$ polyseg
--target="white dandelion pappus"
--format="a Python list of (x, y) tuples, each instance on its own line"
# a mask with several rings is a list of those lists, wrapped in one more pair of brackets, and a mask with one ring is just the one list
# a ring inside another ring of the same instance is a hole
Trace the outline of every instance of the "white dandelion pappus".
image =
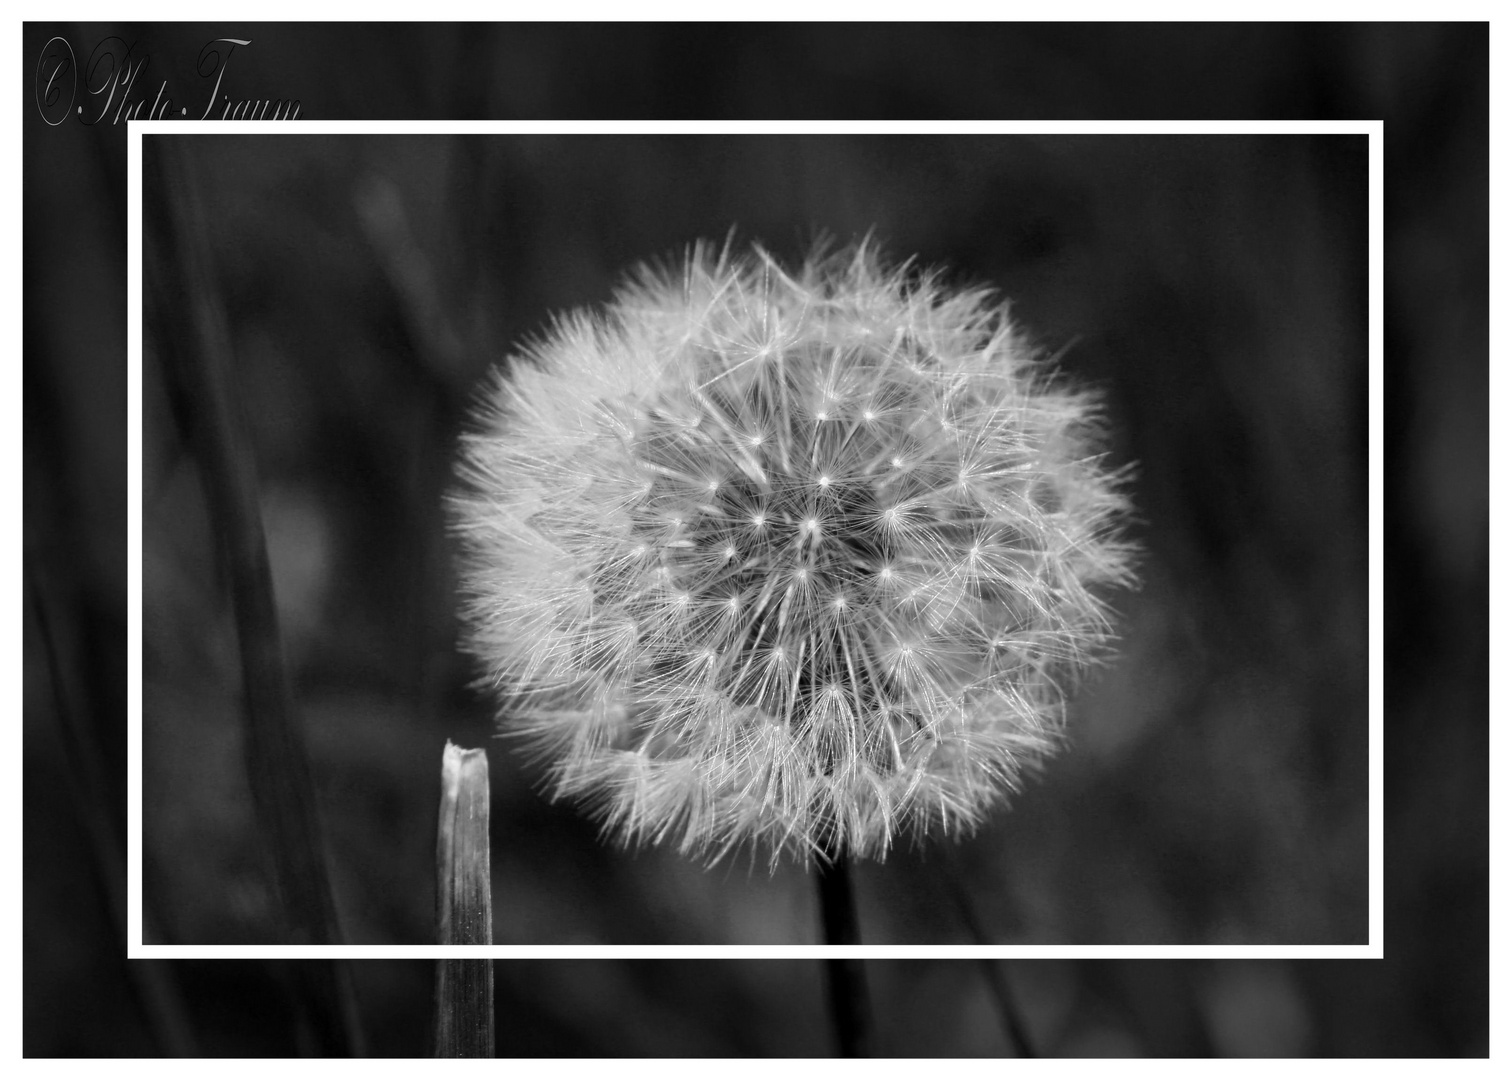
[(968, 831), (1056, 744), (1070, 683), (1110, 635), (1101, 588), (1132, 583), (1130, 547), (1116, 533), (1125, 506), (1120, 476), (1101, 464), (1095, 398), (1061, 384), (985, 292), (948, 291), (933, 276), (886, 268), (866, 244), (832, 256), (816, 255), (793, 277), (761, 250), (743, 259), (696, 247), (676, 272), (642, 271), (600, 315), (570, 314), (496, 377), (478, 432), (465, 438), (462, 491), (454, 498), (468, 643), (502, 699), (504, 730), (527, 738), (549, 762), (555, 794), (586, 801), (611, 833), (628, 842), (668, 842), (712, 862), (746, 841), (780, 854), (884, 856), (899, 834)]

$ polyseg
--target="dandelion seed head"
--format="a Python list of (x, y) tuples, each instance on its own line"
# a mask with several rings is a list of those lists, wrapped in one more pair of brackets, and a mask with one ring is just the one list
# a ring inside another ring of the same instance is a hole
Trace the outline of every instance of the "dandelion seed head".
[(1117, 532), (1126, 507), (1120, 475), (1101, 464), (1095, 399), (1057, 380), (985, 293), (949, 291), (935, 277), (888, 268), (866, 244), (786, 272), (762, 251), (745, 258), (695, 248), (683, 268), (641, 272), (600, 315), (571, 314), (498, 376), (462, 456), (463, 485), (453, 499), (468, 645), (501, 695), (501, 724), (541, 752), (555, 795), (580, 799), (623, 841), (663, 843), (711, 860), (747, 842), (770, 853), (884, 855), (899, 836), (967, 832), (1057, 745), (1067, 692), (1110, 637), (1106, 590), (1132, 583), (1131, 550)]

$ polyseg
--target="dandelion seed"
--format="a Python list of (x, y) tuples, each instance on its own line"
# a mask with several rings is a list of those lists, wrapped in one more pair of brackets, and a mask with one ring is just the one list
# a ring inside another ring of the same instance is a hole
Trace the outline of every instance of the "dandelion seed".
[(983, 294), (949, 292), (936, 278), (887, 269), (865, 245), (785, 273), (763, 252), (744, 259), (697, 249), (675, 274), (641, 273), (600, 316), (572, 315), (502, 374), (463, 455), (464, 488), (454, 498), (468, 645), (503, 698), (502, 727), (536, 744), (549, 762), (555, 795), (582, 799), (621, 840), (669, 843), (712, 860), (744, 843), (805, 857), (835, 850), (881, 858), (900, 834), (958, 833), (974, 827), (1057, 742), (1067, 691), (1110, 637), (1104, 591), (1132, 583), (1130, 548), (1117, 534), (1126, 507), (1119, 475), (1100, 463), (1094, 399), (1059, 382)]

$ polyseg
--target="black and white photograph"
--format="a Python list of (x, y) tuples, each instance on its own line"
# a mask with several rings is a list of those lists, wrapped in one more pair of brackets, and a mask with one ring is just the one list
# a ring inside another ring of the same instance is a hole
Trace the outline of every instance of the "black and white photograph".
[[(258, 790), (245, 793), (242, 819), (216, 810), (247, 778), (244, 708), (280, 708), (249, 688), (249, 636), (273, 636), (302, 728), (328, 831), (328, 875), (348, 941), (423, 944), (432, 935), (433, 807), (444, 742), (488, 747), (497, 943), (830, 944), (816, 916), (825, 887), (849, 890), (869, 941), (908, 944), (1363, 944), (1367, 935), (1366, 139), (1360, 135), (147, 135), (144, 144), (143, 778), (144, 892), (175, 942), (208, 944), (278, 940), (255, 848)], [(216, 533), (262, 523), (274, 609), (265, 626), (239, 607), (237, 547)], [(256, 476), (249, 508), (235, 489), (243, 471)]]
[[(24, 172), (25, 618), (23, 1053), (27, 1056), (974, 1057), (1488, 1056), (1486, 450), (1487, 24), (798, 25), (28, 25)], [(1372, 722), (1384, 738), (1385, 959), (1356, 959), (1372, 936)], [(1385, 130), (1384, 331), (1371, 364), (1371, 140)], [(1372, 435), (1384, 444), (1384, 589), (1372, 591)], [(414, 959), (287, 958), (287, 946), (415, 947)], [(362, 100), (336, 55), (404, 71)], [(1371, 634), (1384, 604), (1384, 711), (1373, 718)], [(160, 120), (141, 135), (139, 201), (127, 201), (127, 123)], [(521, 957), (436, 960), (430, 946), (521, 946)], [(127, 229), (140, 236), (137, 307), (128, 302)], [(126, 959), (127, 945), (186, 947), (190, 959)]]

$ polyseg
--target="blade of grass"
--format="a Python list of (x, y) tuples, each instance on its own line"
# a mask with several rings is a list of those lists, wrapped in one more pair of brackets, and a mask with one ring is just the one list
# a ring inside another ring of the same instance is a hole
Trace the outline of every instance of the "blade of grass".
[[(994, 999), (1008, 1039), (1019, 1057), (1034, 1058), (1038, 1056), (1021, 1014), (1015, 1003), (1008, 975), (1007, 962), (995, 960), (989, 957), (979, 957), (978, 961)], [(943, 862), (943, 877), (963, 922), (974, 941), (982, 946), (1000, 944), (988, 935), (979, 918), (962, 881), (955, 860), (947, 855)]]
[[(443, 945), (491, 945), (492, 925), (489, 843), (489, 784), (486, 752), (481, 749), (464, 750), (448, 741), (444, 748), (437, 848), (437, 941)], [(435, 1052), (438, 1057), (494, 1057), (493, 976), (491, 959), (443, 958), (437, 961), (435, 1000)]]
[[(81, 715), (74, 688), (84, 682), (64, 674), (76, 670), (74, 650), (65, 643), (66, 626), (56, 626), (53, 615), (56, 604), (48, 584), (52, 576), (36, 564), (44, 559), (28, 551), (24, 566), (27, 590), (45, 658), (65, 764), (70, 801), (87, 837), (91, 859), (105, 908), (124, 957), (126, 942), (126, 884), (124, 840), (118, 821), (105, 804), (107, 790), (105, 758), (96, 729)], [(170, 962), (137, 960), (125, 962), (127, 975), (152, 1037), (165, 1057), (197, 1057), (200, 1053), (191, 1020)], [(143, 897), (144, 937), (152, 938), (152, 919)]]
[[(233, 384), (233, 344), (203, 238), (208, 234), (191, 167), (168, 137), (148, 138), (147, 161), (157, 166), (148, 176), (155, 184), (167, 245), (164, 254), (176, 271), (155, 283), (160, 298), (159, 315), (170, 321), (175, 310), (185, 311), (188, 325), (170, 326), (163, 337), (170, 372), (192, 417), (191, 436), (235, 616), (242, 667), (247, 766), (256, 820), (273, 864), (288, 944), (338, 944), (342, 941), (326, 866), (314, 785), (303, 732), (295, 713), (274, 601), (248, 424)], [(350, 969), (341, 961), (310, 961), (302, 979), (311, 998), (306, 1002), (324, 1054), (360, 1055), (362, 1040)]]

